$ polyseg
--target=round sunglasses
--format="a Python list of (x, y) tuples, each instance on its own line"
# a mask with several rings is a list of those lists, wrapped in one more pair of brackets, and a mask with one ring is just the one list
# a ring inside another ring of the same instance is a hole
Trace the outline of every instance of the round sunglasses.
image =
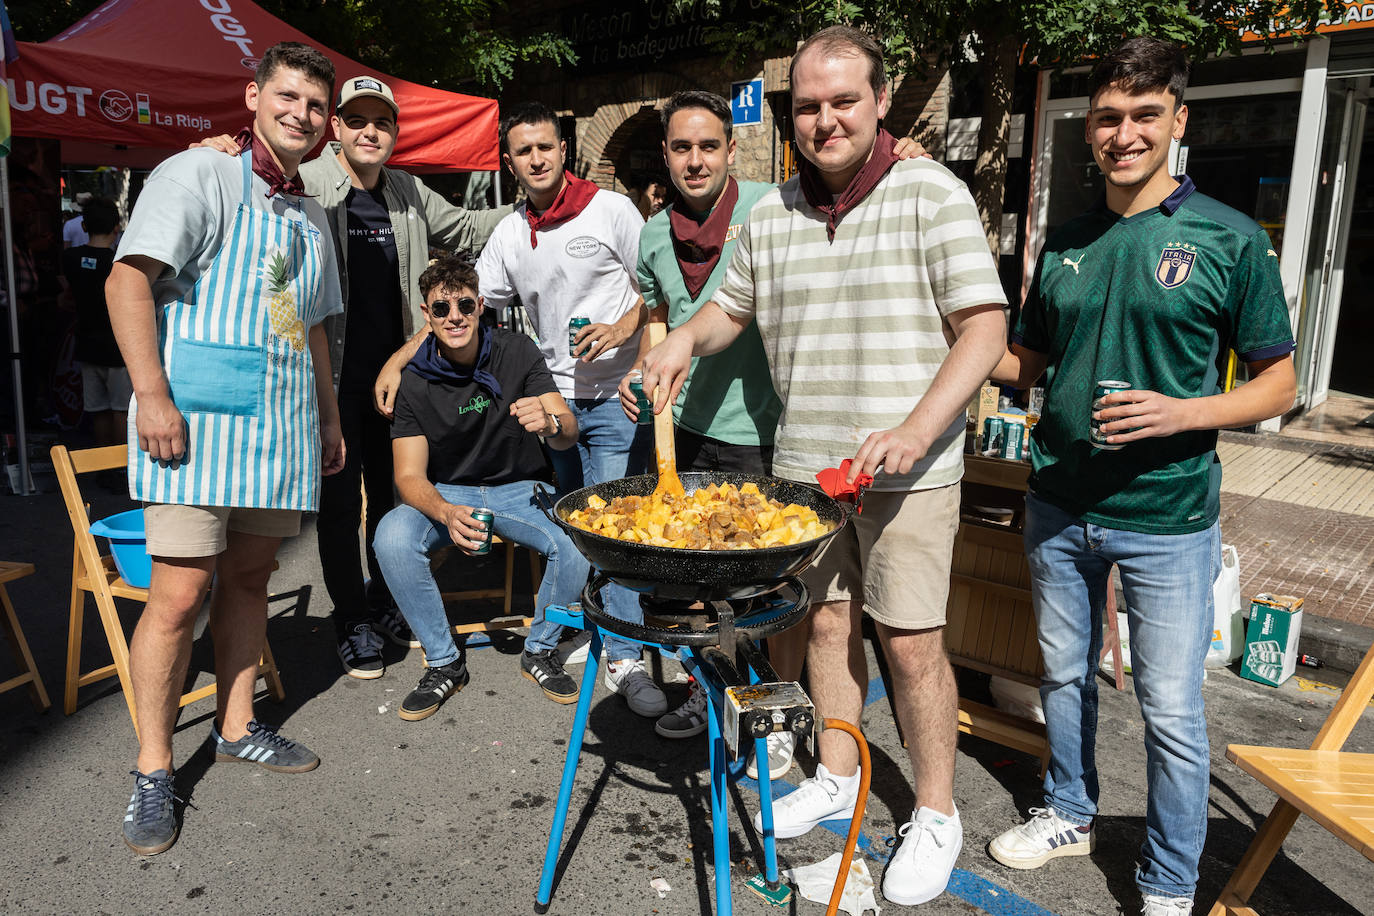
[(462, 315), (468, 316), (474, 313), (478, 305), (477, 301), (471, 297), (463, 297), (452, 303), (443, 299), (436, 300), (428, 305), (428, 309), (431, 315), (436, 318), (442, 319), (448, 316), (451, 307), (455, 306)]

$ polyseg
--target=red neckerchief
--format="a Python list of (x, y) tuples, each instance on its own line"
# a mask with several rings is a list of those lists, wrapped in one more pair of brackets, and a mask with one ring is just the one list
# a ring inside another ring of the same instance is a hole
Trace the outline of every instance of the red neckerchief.
[(690, 296), (694, 300), (704, 287), (720, 258), (726, 239), (734, 209), (739, 197), (738, 183), (730, 176), (726, 187), (707, 219), (699, 222), (683, 211), (680, 201), (669, 209), (670, 230), (675, 256)]
[(537, 248), (537, 230), (551, 227), (573, 218), (580, 214), (598, 190), (598, 186), (565, 170), (564, 177), (564, 186), (550, 206), (541, 212), (536, 214), (527, 204), (526, 217), (530, 226), (530, 238), (532, 248)]
[(898, 159), (894, 152), (895, 138), (883, 128), (879, 128), (871, 155), (868, 160), (850, 181), (841, 195), (836, 199), (830, 193), (817, 166), (804, 156), (800, 157), (800, 187), (809, 205), (827, 215), (828, 240), (833, 242), (837, 226), (844, 215), (860, 203), (874, 188)]
[(286, 177), (264, 142), (258, 144), (251, 128), (244, 128), (235, 137), (240, 154), (247, 149), (252, 150), (252, 171), (266, 182), (268, 186), (267, 198), (280, 193), (284, 193), (302, 197), (309, 196), (298, 176)]

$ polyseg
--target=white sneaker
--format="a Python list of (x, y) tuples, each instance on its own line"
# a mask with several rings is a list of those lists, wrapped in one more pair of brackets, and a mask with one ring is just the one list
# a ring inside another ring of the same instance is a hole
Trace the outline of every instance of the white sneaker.
[(705, 690), (694, 681), (690, 685), (688, 698), (681, 706), (659, 718), (655, 725), (655, 730), (660, 736), (671, 739), (681, 739), (693, 737), (702, 733), (707, 728), (708, 698)]
[(642, 659), (635, 658), (619, 661), (608, 661), (604, 681), (606, 688), (625, 697), (627, 704), (632, 711), (644, 717), (657, 718), (667, 711), (667, 699), (663, 692), (653, 681), (645, 669)]
[(1193, 899), (1186, 897), (1167, 897), (1162, 895), (1144, 894), (1142, 916), (1191, 916), (1193, 905)]
[(1029, 808), (1030, 819), (1004, 832), (989, 843), (989, 852), (995, 860), (1008, 867), (1025, 870), (1037, 868), (1054, 858), (1069, 856), (1087, 856), (1095, 850), (1095, 830), (1090, 826), (1086, 831), (1078, 826), (1059, 817), (1052, 808)]
[[(770, 779), (776, 779), (786, 774), (792, 765), (796, 742), (796, 736), (792, 731), (772, 732), (766, 738), (767, 755)], [(756, 755), (751, 754), (746, 769), (747, 775), (755, 780), (759, 778)]]
[[(823, 765), (818, 763), (815, 776), (803, 781), (794, 792), (773, 801), (774, 830), (776, 839), (787, 839), (803, 835), (825, 820), (852, 820), (860, 780), (854, 779), (849, 789), (842, 789), (837, 781)], [(756, 813), (753, 821), (756, 831), (762, 832), (762, 811)]]
[(898, 832), (902, 839), (887, 868), (883, 881), (882, 894), (887, 901), (902, 905), (917, 905), (930, 901), (944, 892), (962, 847), (962, 826), (957, 810), (948, 816), (922, 806)]

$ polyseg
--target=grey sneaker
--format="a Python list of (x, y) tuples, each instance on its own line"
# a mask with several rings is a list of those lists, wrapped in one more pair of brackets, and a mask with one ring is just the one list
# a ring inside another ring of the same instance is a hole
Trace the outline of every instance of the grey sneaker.
[(275, 729), (254, 719), (248, 723), (248, 734), (234, 742), (228, 742), (221, 736), (216, 727), (212, 726), (212, 737), (216, 744), (215, 760), (219, 762), (245, 762), (254, 763), (266, 769), (283, 773), (300, 773), (315, 769), (320, 763), (319, 757), (302, 745), (280, 736)]
[(655, 724), (655, 732), (663, 737), (671, 739), (681, 739), (693, 737), (705, 731), (707, 726), (708, 700), (706, 692), (694, 679), (690, 686), (688, 699), (676, 709), (661, 716)]
[(421, 642), (416, 639), (403, 615), (393, 603), (392, 605), (374, 609), (374, 625), (377, 630), (384, 634), (397, 646), (409, 648), (421, 648)]
[(179, 832), (173, 804), (176, 800), (172, 788), (172, 775), (166, 770), (160, 769), (146, 775), (136, 770), (129, 771), (135, 778), (135, 786), (123, 820), (123, 837), (127, 846), (139, 855), (153, 855), (165, 851), (175, 843)]
[(616, 661), (607, 661), (603, 682), (607, 689), (624, 696), (630, 709), (638, 715), (655, 719), (667, 712), (667, 700), (661, 689), (652, 681), (640, 657)]

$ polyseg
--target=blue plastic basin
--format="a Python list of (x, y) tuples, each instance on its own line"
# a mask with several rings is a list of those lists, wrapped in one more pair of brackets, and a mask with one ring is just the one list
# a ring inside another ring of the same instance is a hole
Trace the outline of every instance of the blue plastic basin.
[(118, 571), (127, 584), (135, 587), (148, 588), (151, 576), (151, 558), (146, 549), (146, 539), (142, 509), (136, 509), (117, 514), (95, 522), (91, 526), (91, 532), (95, 535), (110, 540), (112, 554)]

